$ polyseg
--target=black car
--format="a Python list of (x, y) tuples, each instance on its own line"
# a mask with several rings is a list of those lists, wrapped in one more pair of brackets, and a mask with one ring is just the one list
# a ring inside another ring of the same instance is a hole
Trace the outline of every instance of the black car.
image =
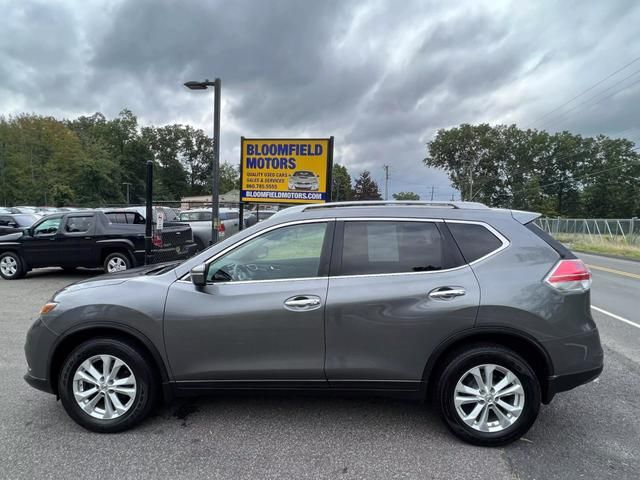
[(33, 214), (7, 214), (0, 212), (0, 236), (12, 233), (20, 232), (34, 224), (40, 217)]
[[(144, 237), (145, 227), (144, 220), (136, 212), (118, 212), (82, 211), (48, 215), (24, 230), (0, 236), (0, 276), (6, 279), (20, 278), (33, 268), (57, 266), (67, 269), (73, 269), (77, 267), (102, 268), (108, 272), (122, 271), (144, 263), (145, 245)], [(168, 261), (187, 258), (195, 253), (196, 247), (192, 239), (192, 232), (188, 225), (176, 224), (161, 235), (154, 237), (153, 255), (163, 261)]]

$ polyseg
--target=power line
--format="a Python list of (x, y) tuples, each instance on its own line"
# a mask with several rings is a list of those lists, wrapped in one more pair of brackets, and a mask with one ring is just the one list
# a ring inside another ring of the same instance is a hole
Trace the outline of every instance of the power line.
[[(629, 166), (635, 164), (623, 164), (612, 167), (589, 174), (582, 176), (572, 178), (571, 180), (581, 181), (585, 179), (600, 175), (600, 174), (604, 173)], [(533, 185), (524, 189), (511, 192), (511, 196), (521, 193), (525, 192), (532, 188), (543, 188), (567, 182), (569, 179), (562, 180), (537, 186)], [(640, 149), (640, 146), (630, 149), (630, 151), (634, 151)], [(640, 163), (636, 163), (635, 165), (640, 165)]]
[[(615, 83), (604, 90), (591, 97), (568, 110), (562, 113), (554, 119), (542, 125), (541, 129), (556, 123), (578, 108), (582, 106), (587, 104), (593, 100), (596, 99), (613, 88), (619, 85), (628, 79), (639, 73), (640, 73), (640, 70), (638, 70), (625, 77), (621, 80)], [(602, 98), (596, 102), (591, 105), (592, 107), (600, 103), (604, 100), (620, 92), (625, 90), (638, 83), (639, 82), (635, 82), (619, 90), (615, 91), (611, 94), (607, 96)]]
[(549, 112), (536, 119), (532, 122), (534, 124), (543, 119), (554, 113), (575, 100), (597, 87), (610, 78), (614, 76), (618, 73), (624, 70), (634, 63), (640, 60), (640, 57), (637, 57), (630, 62), (607, 76), (572, 98)]
[[(574, 157), (582, 155), (586, 152), (585, 151), (581, 151), (576, 153), (556, 158), (552, 156), (548, 158), (557, 162), (563, 160)], [(542, 188), (560, 183), (566, 182), (567, 180), (561, 181), (543, 185), (539, 185), (538, 188)], [(485, 186), (479, 188), (470, 201), (473, 201), (479, 193), (484, 190)], [(524, 190), (520, 190), (510, 193), (514, 195), (535, 187), (536, 186), (531, 186)], [(629, 151), (635, 151), (640, 149), (640, 146), (637, 146), (630, 149)], [(621, 165), (611, 168), (616, 169), (626, 165)], [(633, 140), (632, 143), (636, 144), (638, 142)], [(609, 170), (607, 170), (600, 172), (603, 173)]]

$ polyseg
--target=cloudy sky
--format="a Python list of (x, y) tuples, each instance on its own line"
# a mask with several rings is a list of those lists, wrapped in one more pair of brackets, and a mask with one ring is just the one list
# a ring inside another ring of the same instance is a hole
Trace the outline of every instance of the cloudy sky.
[(559, 110), (552, 111), (602, 79), (640, 57), (640, 3), (635, 1), (427, 1), (223, 0), (206, 2), (153, 0), (106, 1), (0, 0), (0, 114), (8, 115), (23, 112), (69, 117), (101, 111), (110, 118), (126, 107), (136, 112), (142, 124), (186, 123), (211, 131), (212, 93), (188, 91), (182, 82), (220, 76), (223, 82), (221, 159), (238, 163), (240, 137), (322, 137), (335, 135), (336, 161), (347, 166), (354, 175), (367, 168), (382, 185), (384, 163), (390, 164), (390, 193), (411, 190), (426, 198), (435, 184), (435, 199), (449, 199), (453, 191), (443, 173), (424, 168), (425, 145), (438, 129), (465, 123), (516, 123), (522, 127), (572, 130), (583, 134), (605, 133), (640, 139), (640, 82), (640, 59)]

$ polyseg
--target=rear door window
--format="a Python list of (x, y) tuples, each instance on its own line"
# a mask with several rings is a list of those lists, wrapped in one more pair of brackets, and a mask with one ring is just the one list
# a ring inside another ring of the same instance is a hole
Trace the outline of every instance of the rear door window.
[(458, 223), (447, 222), (447, 225), (467, 262), (470, 263), (479, 259), (487, 255), (500, 248), (503, 244), (501, 240), (482, 224)]
[(93, 226), (94, 222), (94, 218), (91, 214), (86, 216), (72, 216), (67, 218), (66, 223), (64, 227), (64, 232), (68, 234), (80, 234), (89, 232)]
[(405, 273), (435, 271), (451, 267), (446, 250), (445, 242), (437, 225), (432, 222), (392, 221), (345, 221), (344, 228), (340, 275), (347, 275)]

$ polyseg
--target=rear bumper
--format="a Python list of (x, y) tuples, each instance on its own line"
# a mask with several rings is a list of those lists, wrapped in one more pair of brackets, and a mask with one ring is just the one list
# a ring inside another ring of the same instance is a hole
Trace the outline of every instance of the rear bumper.
[[(154, 248), (151, 252), (151, 263), (157, 263), (178, 260), (183, 260), (189, 258), (197, 253), (197, 243), (188, 243), (178, 247), (179, 251), (174, 247), (168, 248)], [(143, 258), (144, 260), (144, 253)]]
[(547, 391), (544, 400), (543, 398), (544, 403), (548, 403), (552, 400), (556, 393), (558, 393), (570, 390), (576, 387), (590, 382), (599, 377), (603, 370), (603, 365), (600, 365), (599, 367), (581, 372), (557, 376), (553, 376), (548, 379)]
[(543, 403), (549, 403), (557, 393), (570, 390), (576, 387), (590, 382), (598, 377), (603, 370), (604, 360), (604, 355), (601, 345), (598, 330), (595, 328), (582, 334), (547, 342), (544, 345), (554, 365), (554, 374), (548, 377), (546, 388), (543, 388)]

